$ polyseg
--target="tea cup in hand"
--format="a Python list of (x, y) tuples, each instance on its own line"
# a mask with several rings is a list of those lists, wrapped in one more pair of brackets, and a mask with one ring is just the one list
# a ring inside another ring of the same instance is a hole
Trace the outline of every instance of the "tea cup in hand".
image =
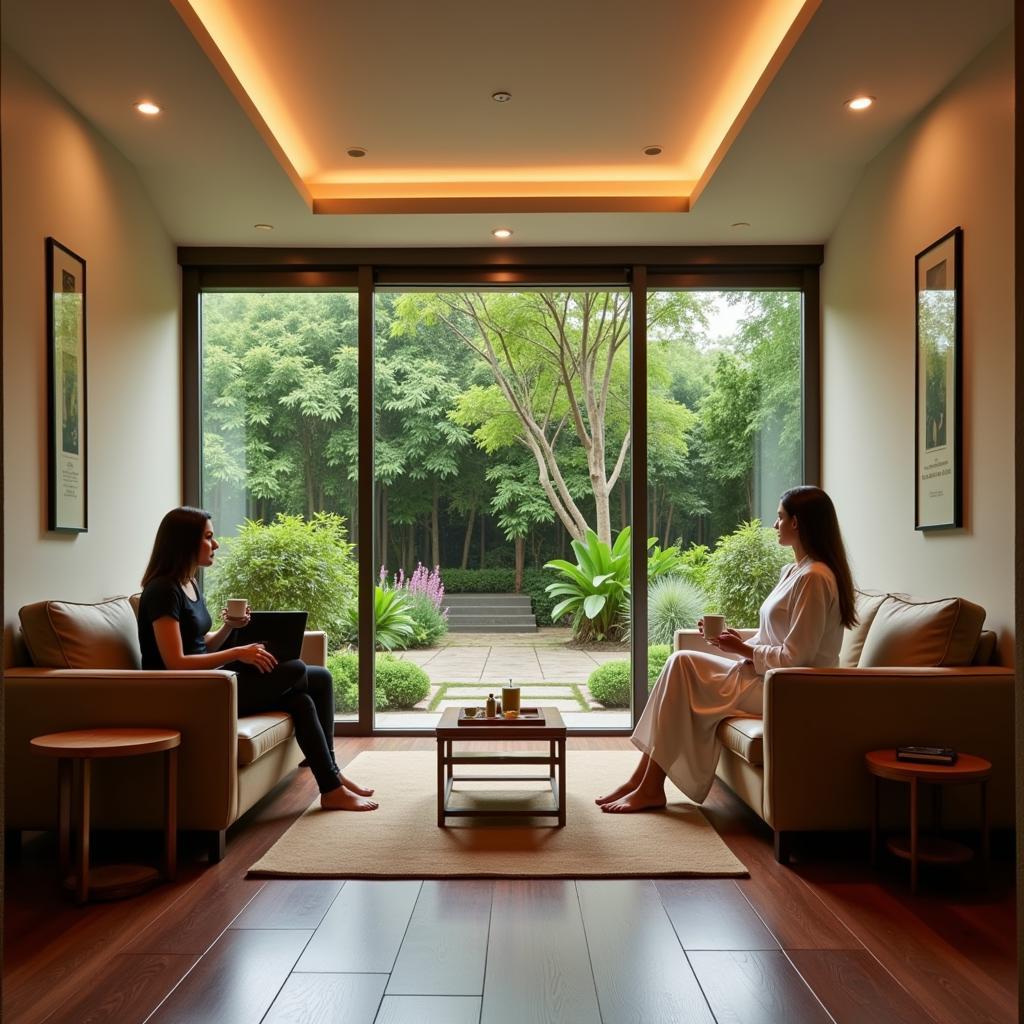
[(720, 637), (725, 628), (725, 616), (717, 614), (705, 614), (702, 619), (703, 629), (703, 634), (706, 640), (712, 640), (717, 641)]
[(245, 625), (249, 619), (249, 608), (247, 599), (241, 598), (229, 598), (226, 603), (226, 617), (225, 621), (231, 626), (236, 627)]

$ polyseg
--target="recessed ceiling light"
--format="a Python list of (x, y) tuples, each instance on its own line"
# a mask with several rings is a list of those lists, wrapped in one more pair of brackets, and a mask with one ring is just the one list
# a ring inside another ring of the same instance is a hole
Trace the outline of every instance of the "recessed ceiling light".
[(511, 100), (512, 97), (510, 92), (505, 91), (497, 91), (491, 94), (492, 100), (498, 103), (505, 103)]
[(270, 231), (274, 230), (273, 225), (266, 223), (256, 223), (254, 226), (255, 229), (265, 231)]
[(364, 147), (351, 147), (347, 149), (347, 155), (352, 158), (361, 158), (367, 156), (367, 151)]
[(739, 221), (731, 224), (731, 228), (747, 228), (751, 227), (750, 222), (743, 221)]
[(652, 157), (661, 155), (663, 151), (662, 147), (658, 145), (650, 145), (644, 147), (642, 151), (645, 156)]
[(150, 101), (141, 101), (134, 104), (135, 109), (140, 113), (149, 116), (154, 116), (162, 112), (162, 108), (156, 104)]
[(865, 110), (872, 106), (874, 102), (874, 97), (865, 95), (861, 95), (848, 100), (845, 105), (849, 109), (855, 111), (860, 111)]
[(513, 232), (511, 229), (505, 228), (497, 228), (492, 230), (492, 234), (495, 238), (502, 239), (506, 239), (512, 236)]

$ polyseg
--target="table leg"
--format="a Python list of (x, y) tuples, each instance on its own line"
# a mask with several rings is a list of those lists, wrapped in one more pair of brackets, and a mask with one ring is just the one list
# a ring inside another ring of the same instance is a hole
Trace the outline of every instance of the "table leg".
[(438, 738), (437, 743), (437, 827), (444, 827), (445, 823), (444, 809), (445, 797), (445, 760), (444, 753), (446, 744), (444, 740)]
[(89, 879), (89, 854), (91, 761), (88, 757), (80, 760), (79, 787), (79, 805), (78, 868), (76, 898), (79, 903), (85, 903), (88, 897)]
[(981, 808), (981, 831), (982, 859), (986, 880), (990, 877), (990, 833), (988, 803), (987, 793), (988, 779), (980, 782), (981, 792), (980, 796)]
[(61, 757), (58, 761), (58, 807), (59, 829), (59, 864), (62, 883), (71, 873), (71, 854), (70, 850), (71, 832), (72, 774), (73, 763), (71, 759)]
[(872, 796), (870, 842), (870, 866), (876, 866), (878, 857), (879, 806), (880, 777), (872, 775)]
[(932, 828), (935, 834), (940, 835), (942, 828), (942, 800), (943, 786), (935, 783), (932, 787)]
[(558, 741), (559, 759), (559, 804), (558, 808), (559, 812), (558, 821), (559, 827), (564, 827), (566, 823), (566, 741), (563, 739)]
[(177, 748), (172, 748), (166, 752), (165, 767), (165, 843), (164, 873), (166, 880), (172, 881), (176, 878), (177, 853)]
[(915, 777), (910, 779), (910, 840), (911, 862), (911, 893), (916, 895), (918, 875), (918, 781)]

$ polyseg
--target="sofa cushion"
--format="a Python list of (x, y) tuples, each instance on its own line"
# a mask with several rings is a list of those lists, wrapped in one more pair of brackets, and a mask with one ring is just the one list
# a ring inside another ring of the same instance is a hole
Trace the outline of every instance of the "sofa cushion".
[(289, 739), (294, 733), (292, 718), (285, 712), (268, 712), (261, 714), (238, 718), (238, 765), (250, 765), (270, 750)]
[(24, 606), (19, 611), (23, 637), (34, 665), (38, 667), (84, 669), (141, 669), (141, 658), (136, 617), (127, 598), (122, 597), (92, 604), (57, 601), (44, 601)]
[(855, 603), (858, 622), (852, 627), (844, 630), (844, 635), (839, 657), (839, 667), (844, 668), (853, 668), (858, 666), (867, 635), (878, 610), (889, 595), (883, 593), (864, 591), (857, 589), (855, 593)]
[(962, 598), (954, 598), (924, 602), (915, 602), (891, 595), (877, 610), (862, 651), (858, 667), (894, 667), (915, 666), (932, 667), (969, 665), (973, 662), (985, 616), (985, 609)]
[(738, 755), (754, 767), (763, 766), (763, 718), (755, 718), (737, 717), (724, 720), (718, 728), (717, 735), (722, 745)]

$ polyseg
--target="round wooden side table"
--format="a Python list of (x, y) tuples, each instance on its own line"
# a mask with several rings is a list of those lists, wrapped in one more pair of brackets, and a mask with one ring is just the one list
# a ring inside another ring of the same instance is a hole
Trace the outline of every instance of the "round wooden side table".
[[(112, 865), (97, 867), (90, 875), (89, 858), (91, 765), (93, 759), (127, 758), (150, 753), (165, 753), (165, 842), (163, 878), (173, 880), (176, 873), (177, 841), (177, 752), (182, 736), (177, 730), (153, 728), (98, 728), (42, 735), (31, 740), (31, 748), (35, 754), (58, 758), (59, 859), (62, 876), (75, 892), (77, 902), (83, 903), (90, 898), (115, 899), (135, 894), (159, 879), (161, 874), (155, 868), (137, 865)], [(76, 865), (72, 865), (71, 848), (73, 787), (78, 811)], [(73, 776), (77, 776), (77, 786), (73, 786)]]
[(984, 868), (988, 872), (990, 856), (987, 785), (992, 769), (991, 763), (984, 758), (961, 753), (954, 765), (897, 761), (895, 748), (866, 752), (865, 760), (868, 771), (873, 777), (871, 839), (871, 863), (876, 864), (879, 832), (879, 786), (882, 779), (908, 783), (910, 791), (909, 837), (900, 836), (887, 839), (887, 847), (896, 856), (911, 861), (911, 892), (917, 891), (918, 867), (920, 862), (948, 865), (964, 863), (972, 858), (974, 852), (963, 844), (935, 836), (919, 837), (919, 783), (925, 783), (936, 787), (933, 791), (933, 817), (936, 828), (941, 826), (941, 786), (974, 783), (980, 783), (981, 851)]

